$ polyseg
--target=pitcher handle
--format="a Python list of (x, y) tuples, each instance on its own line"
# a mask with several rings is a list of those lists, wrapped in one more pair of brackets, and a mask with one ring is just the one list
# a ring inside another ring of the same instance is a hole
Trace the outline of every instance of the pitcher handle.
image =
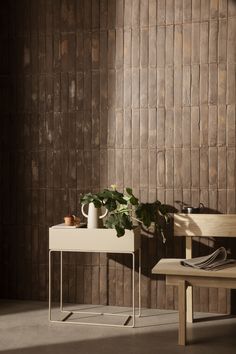
[(84, 208), (85, 204), (82, 204), (81, 211), (84, 217), (85, 216), (87, 219), (88, 217), (88, 215), (84, 212)]
[(107, 208), (105, 212), (103, 215), (99, 216), (99, 219), (101, 219), (107, 215), (108, 211)]

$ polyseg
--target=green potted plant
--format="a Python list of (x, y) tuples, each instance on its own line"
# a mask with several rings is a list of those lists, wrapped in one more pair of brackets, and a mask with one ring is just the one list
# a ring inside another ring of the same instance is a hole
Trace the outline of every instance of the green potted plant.
[(165, 243), (165, 239), (163, 231), (163, 221), (164, 219), (164, 224), (168, 222), (169, 218), (166, 206), (159, 201), (158, 200), (152, 203), (140, 203), (137, 197), (135, 197), (131, 188), (126, 188), (126, 194), (122, 193), (116, 190), (116, 186), (112, 184), (111, 189), (104, 189), (103, 191), (94, 194), (88, 193), (82, 196), (81, 201), (82, 205), (93, 203), (94, 207), (97, 208), (105, 207), (108, 212), (105, 223), (105, 227), (115, 229), (118, 237), (125, 235), (125, 229), (131, 230), (139, 224), (143, 225), (147, 230), (152, 225), (156, 231), (160, 232)]

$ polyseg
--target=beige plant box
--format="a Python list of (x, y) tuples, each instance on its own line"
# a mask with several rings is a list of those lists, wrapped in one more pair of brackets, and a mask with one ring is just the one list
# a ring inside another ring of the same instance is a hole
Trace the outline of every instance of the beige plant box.
[(69, 228), (64, 226), (64, 224), (59, 224), (49, 228), (49, 249), (52, 250), (72, 251), (74, 250), (78, 251), (103, 252), (111, 253), (128, 252), (126, 253), (137, 251), (141, 246), (141, 242), (140, 229), (141, 228), (137, 227), (133, 230), (126, 230), (125, 235), (121, 237), (117, 237), (115, 229), (97, 229), (77, 228), (73, 227)]

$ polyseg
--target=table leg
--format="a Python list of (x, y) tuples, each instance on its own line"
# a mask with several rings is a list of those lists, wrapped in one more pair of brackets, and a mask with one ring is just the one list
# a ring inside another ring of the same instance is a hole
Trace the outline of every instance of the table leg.
[(185, 280), (181, 280), (179, 281), (178, 290), (178, 295), (179, 315), (179, 336), (178, 341), (179, 345), (186, 345), (186, 282)]
[(60, 255), (60, 310), (62, 313), (63, 309), (63, 253), (61, 250)]
[(135, 288), (134, 290), (135, 282), (135, 254), (133, 251), (132, 256), (132, 301), (133, 323), (133, 327), (135, 327)]
[(187, 322), (189, 323), (193, 323), (193, 290), (192, 286), (189, 286), (187, 289), (187, 296), (186, 294), (187, 298)]
[(48, 318), (50, 322), (51, 320), (51, 250), (49, 250), (49, 309)]
[[(55, 250), (49, 250), (49, 311), (48, 318), (49, 316), (49, 321), (54, 322), (60, 323), (65, 322), (68, 318), (70, 316), (74, 313), (86, 313), (85, 311), (65, 311), (63, 308), (63, 251)], [(52, 320), (51, 311), (52, 287), (52, 251), (56, 251), (60, 253), (60, 289), (59, 293), (60, 297), (59, 301), (60, 307), (60, 311), (65, 313), (69, 312), (66, 317), (61, 320)], [(133, 323), (126, 327), (135, 327), (135, 322), (137, 314), (136, 315), (135, 300), (135, 262), (136, 252), (124, 252), (131, 255), (132, 255), (132, 315), (127, 316), (126, 322), (122, 325), (103, 324), (108, 326), (123, 327), (130, 321), (131, 317), (133, 317)], [(139, 311), (138, 316), (141, 316), (141, 249), (139, 249), (139, 276), (138, 274), (139, 282), (138, 286), (139, 298), (138, 300), (139, 304)], [(78, 322), (71, 322), (67, 321), (67, 323), (72, 323), (72, 324), (76, 323), (92, 325), (103, 325), (98, 323)], [(92, 312), (93, 314), (102, 315), (102, 313)], [(121, 316), (121, 314), (112, 314), (117, 316)], [(111, 313), (103, 313), (104, 314), (111, 315)], [(92, 314), (91, 310), (87, 313)], [(69, 251), (71, 250), (66, 250)]]
[[(189, 286), (187, 289), (187, 293), (186, 297), (187, 301), (187, 322), (192, 323), (193, 321), (193, 291), (192, 286)], [(192, 237), (186, 237), (186, 258), (188, 259), (192, 258)]]
[(138, 279), (139, 283), (139, 290), (138, 288), (139, 296), (139, 311), (138, 316), (141, 317), (141, 248), (139, 248), (139, 281)]

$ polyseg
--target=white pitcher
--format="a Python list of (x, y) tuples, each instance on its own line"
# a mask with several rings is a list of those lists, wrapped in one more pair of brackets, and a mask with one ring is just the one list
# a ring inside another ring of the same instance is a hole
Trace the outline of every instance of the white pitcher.
[(87, 224), (87, 228), (99, 228), (99, 219), (101, 219), (107, 215), (108, 210), (106, 209), (105, 213), (103, 215), (99, 215), (101, 214), (101, 210), (100, 208), (96, 208), (93, 203), (89, 203), (88, 212), (88, 214), (87, 215), (84, 211), (84, 207), (85, 205), (83, 203), (81, 210), (83, 215), (88, 219)]

